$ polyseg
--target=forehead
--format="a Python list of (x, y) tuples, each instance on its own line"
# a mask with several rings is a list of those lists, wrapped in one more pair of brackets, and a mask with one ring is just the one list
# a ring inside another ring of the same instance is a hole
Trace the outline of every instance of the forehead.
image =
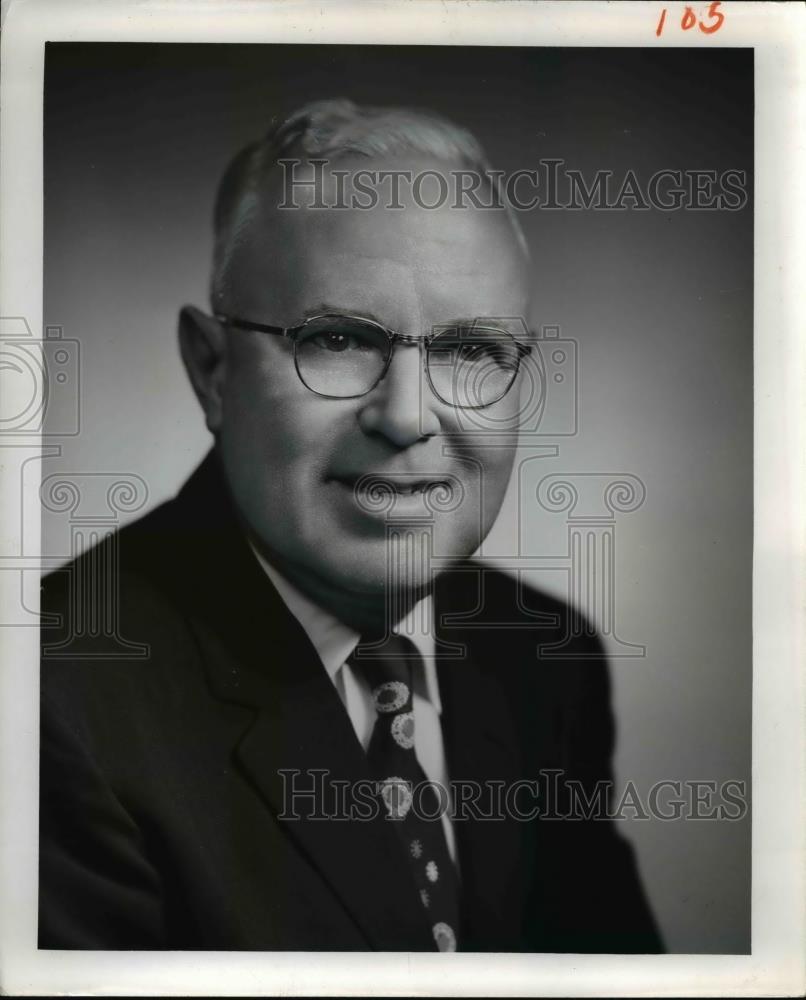
[[(277, 188), (266, 189), (244, 239), (234, 255), (231, 287), (239, 300), (238, 307), (252, 315), (288, 326), (322, 305), (374, 316), (399, 328), (463, 317), (521, 315), (525, 308), (526, 286), (525, 261), (504, 211), (456, 206), (453, 188), (444, 202), (431, 209), (422, 205), (437, 203), (439, 190), (433, 179), (422, 186), (419, 202), (406, 178), (401, 179), (399, 193), (400, 208), (388, 208), (389, 185), (379, 187), (380, 204), (367, 210), (356, 207), (277, 209)], [(355, 169), (406, 169), (413, 178), (418, 171), (438, 170), (447, 176), (451, 166), (421, 159), (390, 165), (380, 161), (361, 160)], [(326, 172), (322, 199), (331, 206), (338, 202), (334, 177)]]

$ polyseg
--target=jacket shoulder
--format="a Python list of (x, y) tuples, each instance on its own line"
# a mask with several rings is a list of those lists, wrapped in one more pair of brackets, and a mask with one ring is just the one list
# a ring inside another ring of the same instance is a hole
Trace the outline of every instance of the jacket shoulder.
[(509, 645), (536, 647), (536, 656), (541, 659), (563, 659), (568, 661), (601, 660), (605, 657), (603, 643), (596, 629), (586, 615), (567, 601), (530, 583), (525, 573), (504, 571), (493, 563), (486, 564), (479, 561), (468, 561), (456, 565), (438, 580), (440, 615), (446, 627), (472, 629), (491, 642), (506, 640)]
[(552, 733), (557, 737), (552, 755), (590, 756), (604, 774), (614, 738), (610, 672), (602, 640), (587, 618), (572, 605), (527, 583), (521, 576), (503, 572), (493, 565), (463, 564), (454, 576), (442, 580), (443, 600), (439, 602), (438, 633), (443, 640), (464, 642), (485, 676), (488, 689), (503, 692), (513, 717), (519, 719), (522, 731), (540, 735), (540, 744)]
[(110, 535), (43, 579), (41, 593), (40, 672), (43, 711), (49, 706), (72, 720), (132, 717), (139, 703), (170, 700), (198, 674), (197, 651), (190, 622), (166, 566), (178, 556), (170, 540), (168, 504)]

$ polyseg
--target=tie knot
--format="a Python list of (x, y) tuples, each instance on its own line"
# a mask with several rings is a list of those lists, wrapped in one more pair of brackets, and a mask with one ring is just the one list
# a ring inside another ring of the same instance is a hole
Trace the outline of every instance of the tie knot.
[(414, 644), (404, 637), (393, 635), (381, 640), (363, 636), (350, 660), (355, 670), (365, 678), (372, 691), (373, 701), (376, 711), (382, 714), (411, 710), (413, 667), (419, 656)]

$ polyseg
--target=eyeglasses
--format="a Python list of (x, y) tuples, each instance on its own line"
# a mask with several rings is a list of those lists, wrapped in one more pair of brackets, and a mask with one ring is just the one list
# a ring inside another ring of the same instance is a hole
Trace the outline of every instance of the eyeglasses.
[(437, 327), (431, 335), (418, 337), (392, 332), (377, 322), (361, 317), (331, 314), (312, 316), (297, 326), (286, 328), (262, 324), (223, 314), (216, 314), (217, 320), (230, 327), (286, 337), (293, 342), (295, 368), (302, 383), (312, 392), (323, 397), (344, 399), (361, 397), (372, 391), (388, 373), (395, 344), (406, 343), (423, 345), (426, 376), (432, 391), (439, 400), (455, 408), (481, 409), (501, 400), (513, 385), (523, 357), (531, 353), (531, 346), (518, 341), (509, 333), (480, 321), (469, 324)]

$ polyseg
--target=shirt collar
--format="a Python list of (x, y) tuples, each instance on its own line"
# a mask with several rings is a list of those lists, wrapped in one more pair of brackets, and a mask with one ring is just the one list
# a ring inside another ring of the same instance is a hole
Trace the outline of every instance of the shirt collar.
[[(302, 593), (270, 564), (249, 539), (249, 544), (258, 561), (289, 610), (302, 626), (320, 658), (330, 679), (335, 683), (337, 675), (359, 642), (360, 633), (321, 608)], [(430, 593), (417, 603), (392, 631), (411, 640), (422, 657), (424, 668), (424, 694), (440, 714), (441, 706), (435, 660), (435, 643), (433, 633), (433, 600)]]

